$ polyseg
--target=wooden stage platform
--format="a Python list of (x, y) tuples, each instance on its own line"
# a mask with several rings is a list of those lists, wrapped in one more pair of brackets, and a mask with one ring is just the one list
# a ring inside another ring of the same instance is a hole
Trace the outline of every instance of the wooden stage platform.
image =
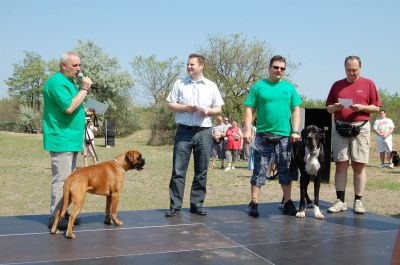
[(170, 265), (192, 264), (201, 265), (225, 265), (292, 264), (349, 264), (372, 265), (389, 264), (391, 254), (400, 220), (369, 213), (357, 215), (350, 210), (337, 214), (326, 214), (328, 203), (324, 202), (321, 207), (325, 216), (325, 220), (317, 220), (312, 217), (312, 210), (307, 210), (307, 217), (303, 219), (283, 215), (277, 203), (260, 204), (260, 218), (252, 218), (247, 215), (247, 205), (209, 207), (207, 216), (201, 217), (189, 213), (188, 209), (183, 209), (181, 217), (164, 218), (164, 210), (155, 210), (120, 212), (119, 215), (124, 222), (123, 227), (108, 226), (103, 224), (103, 213), (81, 214), (82, 224), (74, 228), (76, 240), (66, 239), (62, 233), (51, 235), (47, 227), (47, 215), (0, 217), (0, 264), (124, 264), (151, 265), (155, 264)]

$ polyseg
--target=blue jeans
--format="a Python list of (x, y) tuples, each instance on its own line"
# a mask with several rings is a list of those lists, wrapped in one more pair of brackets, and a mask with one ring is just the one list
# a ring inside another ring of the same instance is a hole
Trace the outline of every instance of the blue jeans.
[(279, 176), (279, 184), (289, 185), (292, 181), (289, 168), (290, 167), (291, 153), (291, 144), (288, 137), (283, 137), (275, 143), (268, 142), (263, 133), (257, 133), (254, 143), (254, 168), (252, 176), (250, 182), (253, 186), (260, 186), (264, 185), (272, 164), (276, 163)]
[(173, 163), (172, 174), (169, 187), (170, 199), (170, 209), (181, 209), (184, 193), (186, 175), (192, 151), (193, 151), (194, 163), (194, 178), (192, 183), (190, 199), (190, 208), (202, 208), (206, 193), (207, 172), (209, 160), (213, 143), (211, 128), (199, 131), (194, 130), (187, 127), (178, 126), (176, 133), (173, 155)]

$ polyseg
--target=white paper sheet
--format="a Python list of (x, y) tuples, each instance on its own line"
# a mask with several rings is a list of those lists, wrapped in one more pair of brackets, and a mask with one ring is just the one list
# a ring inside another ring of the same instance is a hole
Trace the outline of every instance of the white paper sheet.
[(339, 98), (338, 100), (340, 101), (338, 102), (344, 106), (344, 108), (349, 108), (352, 104), (353, 106), (353, 102), (352, 99)]

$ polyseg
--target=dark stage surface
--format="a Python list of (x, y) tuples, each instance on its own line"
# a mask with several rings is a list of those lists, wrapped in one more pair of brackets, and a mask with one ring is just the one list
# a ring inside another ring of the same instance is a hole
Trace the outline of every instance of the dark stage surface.
[(74, 229), (77, 238), (73, 240), (66, 239), (62, 233), (51, 235), (47, 228), (47, 216), (30, 216), (0, 217), (0, 264), (138, 264), (149, 265), (158, 264), (169, 265), (192, 264), (200, 265), (213, 264), (219, 265), (260, 264), (355, 264), (370, 265), (389, 264), (391, 254), (400, 220), (368, 213), (364, 215), (356, 215), (350, 210), (337, 214), (326, 214), (327, 203), (323, 203), (321, 209), (325, 216), (324, 220), (313, 219), (312, 209), (307, 210), (307, 217), (303, 219), (283, 215), (277, 203), (260, 204), (260, 218), (252, 218), (247, 215), (247, 205), (208, 207), (208, 216), (202, 217), (191, 214), (185, 208), (180, 217), (164, 218), (164, 210), (157, 210), (126, 212), (120, 212), (119, 215), (124, 222), (123, 227), (108, 226), (103, 224), (103, 213), (81, 214), (82, 224)]

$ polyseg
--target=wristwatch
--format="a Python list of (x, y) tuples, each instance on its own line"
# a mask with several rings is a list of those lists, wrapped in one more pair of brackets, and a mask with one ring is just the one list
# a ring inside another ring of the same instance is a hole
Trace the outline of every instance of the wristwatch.
[(292, 134), (296, 134), (300, 135), (300, 131), (296, 130), (292, 130), (291, 134), (292, 132)]

